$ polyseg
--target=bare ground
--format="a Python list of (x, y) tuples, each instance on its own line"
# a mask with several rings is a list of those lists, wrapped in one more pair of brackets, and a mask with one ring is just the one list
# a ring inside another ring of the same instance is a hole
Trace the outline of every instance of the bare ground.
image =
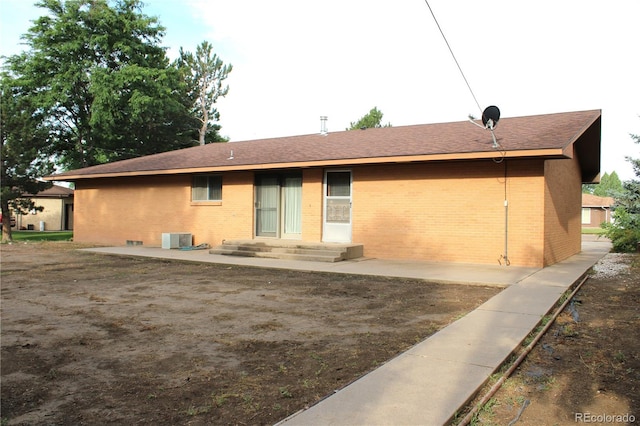
[(480, 411), (479, 416), (471, 423), (486, 425), (572, 425), (581, 424), (604, 425), (640, 425), (640, 255), (610, 253), (596, 265), (589, 278), (524, 361), (489, 402)]
[[(22, 243), (2, 246), (1, 424), (70, 424), (273, 424), (342, 387), (478, 306), (500, 290), (496, 288), (456, 285), (440, 285), (417, 280), (316, 273), (109, 256), (77, 251), (79, 245), (72, 243)], [(627, 364), (637, 369), (637, 356), (621, 346)], [(609, 333), (609, 323), (601, 325), (604, 334)]]

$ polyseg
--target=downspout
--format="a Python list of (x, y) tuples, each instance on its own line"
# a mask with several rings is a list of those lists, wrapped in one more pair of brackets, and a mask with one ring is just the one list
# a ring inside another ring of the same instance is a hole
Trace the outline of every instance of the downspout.
[(510, 266), (510, 262), (508, 256), (508, 201), (506, 197), (504, 201), (505, 215), (505, 223), (504, 252), (503, 258), (504, 258), (506, 266)]
[(508, 255), (508, 208), (507, 185), (507, 162), (505, 158), (503, 158), (504, 166), (504, 253), (500, 257), (498, 261), (502, 265), (503, 260), (505, 265), (506, 266), (510, 266), (510, 261)]

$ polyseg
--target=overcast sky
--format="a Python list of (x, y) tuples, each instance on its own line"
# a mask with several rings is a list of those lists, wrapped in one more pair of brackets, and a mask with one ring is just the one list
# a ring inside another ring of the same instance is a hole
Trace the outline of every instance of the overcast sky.
[[(320, 115), (328, 116), (328, 131), (342, 131), (375, 106), (385, 114), (383, 120), (395, 126), (465, 120), (470, 113), (479, 118), (481, 112), (468, 89), (424, 0), (324, 0), (316, 3), (297, 0), (146, 0), (143, 12), (158, 18), (168, 31), (163, 43), (174, 58), (180, 46), (192, 52), (202, 40), (210, 41), (221, 59), (235, 67), (227, 80), (231, 92), (219, 102), (222, 132), (233, 141), (314, 133), (320, 130)], [(640, 34), (637, 29), (640, 6), (639, 0), (540, 0), (533, 2), (501, 0), (428, 0), (481, 107), (497, 104), (505, 117), (594, 109), (602, 109), (602, 173), (616, 171), (623, 180), (634, 177), (631, 167), (624, 156), (640, 157), (640, 145), (634, 144), (629, 133), (640, 134), (640, 54)], [(19, 38), (41, 12), (31, 0), (0, 0), (0, 54), (9, 55), (23, 50)]]

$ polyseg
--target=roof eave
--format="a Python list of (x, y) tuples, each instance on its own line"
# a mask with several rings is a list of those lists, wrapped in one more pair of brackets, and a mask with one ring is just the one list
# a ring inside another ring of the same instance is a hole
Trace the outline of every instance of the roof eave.
[(125, 171), (120, 172), (85, 174), (65, 174), (48, 176), (42, 179), (49, 181), (73, 181), (89, 179), (144, 176), (161, 175), (193, 174), (198, 173), (215, 173), (233, 171), (266, 170), (275, 169), (325, 167), (333, 167), (375, 164), (390, 164), (424, 162), (466, 160), (477, 160), (501, 158), (570, 158), (562, 147), (536, 150), (518, 150), (497, 152), (495, 151), (477, 152), (398, 156), (352, 158), (310, 161), (255, 164), (244, 164), (191, 168)]

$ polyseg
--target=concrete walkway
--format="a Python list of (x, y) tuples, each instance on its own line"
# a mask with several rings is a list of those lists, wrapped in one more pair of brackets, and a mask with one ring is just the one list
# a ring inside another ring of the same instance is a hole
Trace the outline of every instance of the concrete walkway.
[(511, 266), (489, 265), (415, 261), (363, 258), (332, 263), (307, 261), (232, 256), (209, 254), (209, 250), (191, 250), (163, 249), (158, 247), (138, 246), (119, 246), (84, 249), (84, 251), (118, 255), (147, 257), (188, 261), (234, 265), (321, 272), (423, 279), (433, 282), (445, 283), (449, 282), (507, 287), (539, 271), (541, 268), (519, 267)]
[(445, 282), (468, 282), (486, 285), (499, 285), (507, 288), (465, 316), (368, 374), (313, 406), (282, 421), (283, 426), (306, 425), (442, 425), (447, 423), (475, 394), (552, 308), (566, 290), (582, 277), (597, 261), (610, 251), (610, 243), (603, 242), (583, 242), (582, 252), (562, 262), (543, 269), (480, 265), (388, 261), (372, 259), (358, 262), (351, 261), (332, 264), (268, 259), (239, 258), (211, 255), (206, 251), (183, 251), (136, 247), (96, 248), (87, 250), (103, 253), (168, 258), (193, 261), (344, 273), (408, 277)]

